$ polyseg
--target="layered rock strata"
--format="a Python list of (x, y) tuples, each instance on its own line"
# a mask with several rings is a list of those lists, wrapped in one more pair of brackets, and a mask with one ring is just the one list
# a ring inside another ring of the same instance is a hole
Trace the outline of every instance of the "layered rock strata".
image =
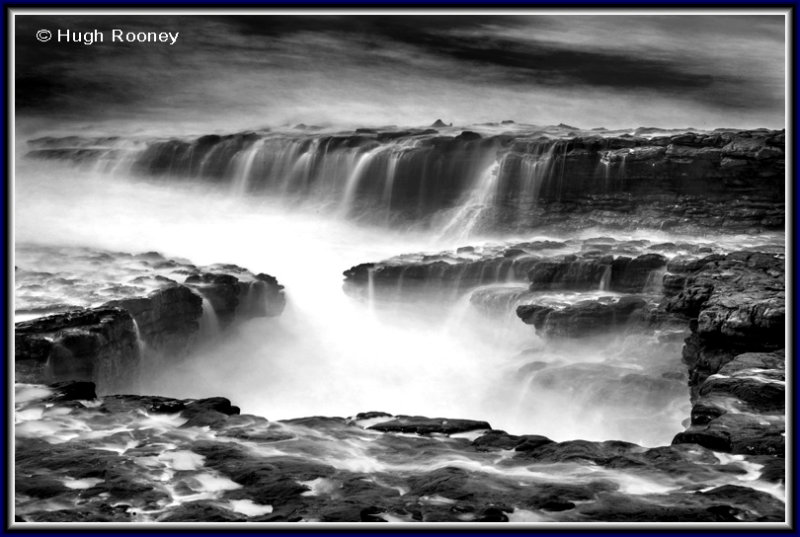
[[(231, 273), (209, 272), (190, 264), (167, 259), (156, 252), (134, 256), (92, 251), (90, 259), (102, 262), (104, 268), (118, 278), (121, 271), (125, 271), (125, 277), (111, 285), (100, 272), (91, 277), (81, 273), (87, 265), (84, 251), (73, 255), (69, 276), (60, 273), (28, 272), (18, 266), (17, 286), (21, 296), (18, 306), (24, 313), (58, 311), (54, 314), (19, 322), (15, 326), (15, 375), (18, 382), (52, 382), (62, 380), (83, 380), (96, 382), (105, 394), (131, 385), (144, 359), (177, 360), (188, 352), (199, 337), (203, 316), (213, 316), (222, 329), (233, 322), (257, 316), (279, 315), (286, 301), (281, 287), (273, 277), (265, 274), (254, 275), (235, 265), (207, 267), (213, 270), (226, 270)], [(83, 274), (80, 291), (94, 300), (71, 305), (64, 302), (64, 296), (46, 283), (61, 280), (70, 281), (78, 273)], [(93, 304), (105, 298), (113, 298), (98, 305)]]
[(683, 282), (683, 289), (667, 299), (667, 309), (693, 316), (692, 333), (684, 345), (683, 358), (689, 367), (691, 392), (694, 405), (690, 428), (675, 437), (675, 443), (692, 442), (734, 453), (773, 455), (783, 457), (785, 441), (785, 367), (784, 358), (786, 310), (784, 256), (757, 252), (735, 252), (724, 256), (712, 256), (700, 259), (679, 260), (672, 269)]
[[(385, 220), (387, 212), (399, 219), (419, 221), (433, 218), (472, 200), (471, 194), (484, 183), (493, 183), (492, 196), (474, 200), (486, 206), (481, 225), (494, 229), (518, 229), (554, 225), (561, 229), (606, 226), (613, 228), (637, 226), (670, 229), (704, 226), (740, 231), (784, 228), (785, 132), (765, 130), (665, 133), (593, 131), (516, 125), (503, 132), (489, 126), (472, 130), (448, 129), (360, 129), (354, 132), (321, 133), (304, 131), (251, 132), (186, 139), (44, 138), (30, 141), (29, 159), (66, 160), (117, 169), (121, 162), (132, 173), (149, 177), (190, 178), (216, 183), (242, 179), (248, 191), (308, 199), (339, 200), (341, 210), (352, 216), (371, 215)], [(240, 178), (241, 159), (248, 161), (248, 176)]]
[(467, 246), (437, 253), (405, 254), (378, 262), (364, 263), (352, 267), (344, 272), (346, 291), (362, 295), (367, 288), (378, 296), (382, 294), (398, 297), (420, 291), (427, 293), (441, 291), (461, 292), (468, 289), (489, 285), (527, 282), (530, 291), (572, 290), (576, 291), (601, 290), (613, 293), (659, 293), (669, 256), (709, 253), (718, 249), (712, 245), (680, 243), (655, 243), (645, 240), (618, 241), (608, 236), (582, 240), (573, 239), (565, 241), (540, 240), (504, 245)]

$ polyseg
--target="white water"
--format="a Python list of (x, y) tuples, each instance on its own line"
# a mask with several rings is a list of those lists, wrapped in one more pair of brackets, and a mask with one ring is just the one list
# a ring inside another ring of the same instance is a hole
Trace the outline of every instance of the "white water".
[(499, 162), (495, 162), (487, 167), (485, 171), (478, 176), (465, 203), (456, 210), (452, 218), (445, 226), (441, 234), (443, 240), (454, 240), (459, 243), (465, 241), (477, 231), (481, 218), (485, 211), (491, 207), (493, 199), (496, 194), (500, 166)]
[(364, 175), (367, 168), (374, 157), (387, 149), (383, 146), (379, 146), (362, 154), (358, 159), (356, 165), (352, 167), (352, 171), (348, 175), (345, 184), (344, 192), (341, 206), (342, 216), (346, 217), (352, 208), (358, 186)]
[(265, 139), (259, 139), (252, 143), (251, 146), (241, 152), (238, 156), (238, 161), (235, 167), (234, 192), (240, 195), (244, 195), (248, 192), (250, 178), (255, 160), (265, 143)]
[[(444, 312), (432, 312), (423, 320), (422, 312), (389, 324), (367, 314), (367, 305), (342, 293), (342, 271), (362, 261), (385, 258), (400, 252), (430, 249), (431, 237), (407, 234), (388, 237), (385, 231), (357, 227), (297, 209), (291, 211), (256, 200), (243, 200), (221, 193), (188, 186), (167, 187), (103, 177), (74, 176), (50, 182), (48, 176), (22, 168), (17, 177), (15, 234), (18, 242), (39, 242), (43, 236), (51, 243), (94, 246), (117, 251), (160, 251), (166, 255), (185, 257), (200, 265), (222, 261), (275, 275), (287, 289), (288, 306), (278, 319), (257, 319), (245, 324), (226, 349), (197, 357), (174, 374), (162, 375), (144, 390), (159, 394), (189, 397), (227, 395), (247, 411), (274, 419), (319, 414), (346, 415), (377, 408), (392, 412), (480, 418), (481, 397), (467, 404), (447, 386), (477, 385), (484, 363), (490, 363), (496, 350), (485, 345), (468, 353), (437, 327)], [(520, 336), (529, 336), (526, 326), (519, 323)]]
[[(176, 397), (227, 396), (245, 412), (278, 419), (315, 415), (350, 415), (371, 410), (456, 418), (482, 419), (511, 432), (544, 434), (556, 439), (624, 439), (652, 445), (668, 443), (688, 414), (688, 394), (657, 419), (648, 408), (602, 402), (603, 387), (574, 386), (549, 391), (531, 385), (518, 368), (532, 361), (544, 361), (566, 368), (555, 380), (571, 379), (572, 365), (585, 383), (597, 377), (580, 364), (602, 364), (601, 381), (609, 383), (621, 375), (671, 362), (680, 370), (680, 355), (636, 357), (637, 341), (604, 348), (577, 344), (564, 348), (545, 347), (530, 328), (512, 317), (490, 321), (474, 313), (465, 299), (454, 305), (431, 303), (401, 306), (359, 301), (342, 292), (342, 271), (359, 263), (383, 259), (403, 252), (436, 251), (465, 244), (409, 231), (389, 232), (330, 218), (308, 206), (284, 207), (263, 198), (248, 198), (186, 183), (169, 185), (130, 181), (121, 177), (97, 176), (22, 162), (16, 178), (15, 241), (38, 242), (98, 247), (116, 251), (140, 252), (155, 250), (200, 264), (227, 262), (275, 275), (286, 288), (288, 305), (279, 318), (256, 319), (243, 324), (224, 344), (208, 346), (189, 360), (147, 380), (143, 392)], [(653, 233), (653, 240), (668, 240), (672, 237)], [(655, 430), (641, 429), (646, 422), (655, 423)]]
[(208, 299), (202, 296), (202, 316), (200, 320), (200, 336), (206, 339), (212, 339), (218, 336), (220, 332), (220, 324), (216, 312)]

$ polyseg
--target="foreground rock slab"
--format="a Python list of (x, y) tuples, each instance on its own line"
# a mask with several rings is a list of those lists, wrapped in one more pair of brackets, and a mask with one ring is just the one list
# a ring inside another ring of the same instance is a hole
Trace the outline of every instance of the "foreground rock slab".
[(17, 521), (175, 522), (504, 522), (591, 521), (782, 522), (785, 516), (782, 486), (772, 458), (722, 454), (694, 444), (646, 448), (626, 442), (555, 441), (538, 435), (511, 435), (484, 422), (390, 415), (382, 412), (367, 412), (350, 418), (314, 417), (275, 422), (241, 412), (226, 399), (179, 400), (153, 396), (110, 396), (92, 400), (91, 384), (16, 385), (15, 513)]

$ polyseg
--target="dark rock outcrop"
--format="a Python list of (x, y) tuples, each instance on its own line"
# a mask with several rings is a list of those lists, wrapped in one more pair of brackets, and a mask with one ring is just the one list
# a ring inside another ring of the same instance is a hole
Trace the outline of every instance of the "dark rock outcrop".
[(598, 255), (594, 251), (580, 256), (574, 255), (545, 259), (536, 263), (528, 273), (531, 291), (560, 289), (577, 290), (585, 290), (603, 288), (610, 291), (629, 293), (641, 293), (658, 281), (657, 271), (666, 267), (667, 260), (663, 255), (650, 253), (631, 258), (626, 256)]
[(87, 381), (62, 381), (51, 384), (48, 387), (55, 393), (47, 400), (56, 402), (87, 400), (96, 400), (95, 383)]
[[(68, 380), (83, 380), (96, 382), (104, 394), (135, 385), (144, 355), (155, 355), (174, 361), (186, 355), (198, 339), (201, 318), (204, 314), (203, 301), (207, 299), (222, 328), (237, 320), (261, 316), (279, 315), (285, 304), (283, 288), (273, 277), (265, 274), (253, 275), (234, 265), (218, 265), (210, 268), (232, 272), (203, 272), (193, 265), (167, 259), (155, 252), (138, 255), (139, 263), (147, 266), (147, 272), (132, 272), (131, 280), (113, 286), (100, 279), (96, 282), (73, 280), (92, 296), (99, 294), (95, 288), (119, 297), (95, 307), (80, 308), (57, 305), (65, 312), (17, 323), (15, 327), (15, 374), (18, 382), (47, 383)], [(73, 264), (119, 264), (118, 271), (131, 271), (127, 266), (131, 255), (88, 251), (67, 252)], [(26, 273), (24, 277), (30, 279), (32, 288), (47, 288), (37, 282), (43, 277), (46, 283), (59, 275)], [(54, 298), (44, 295), (28, 299), (34, 303), (48, 305)], [(163, 275), (164, 271), (171, 276), (182, 276), (183, 284)], [(146, 289), (154, 289), (144, 294), (136, 295)]]
[(203, 314), (202, 299), (197, 293), (191, 291), (188, 287), (177, 284), (173, 284), (151, 292), (147, 296), (116, 300), (108, 302), (107, 306), (120, 308), (130, 313), (137, 325), (141, 339), (151, 350), (167, 355), (182, 355), (196, 338), (200, 319)]
[(721, 259), (714, 255), (688, 268), (683, 289), (667, 301), (665, 309), (697, 318), (691, 326), (693, 332), (684, 349), (684, 359), (690, 367), (692, 385), (697, 389), (708, 376), (717, 373), (722, 366), (739, 354), (746, 352), (772, 351), (783, 348), (785, 341), (785, 292), (783, 256), (745, 251), (728, 254)]
[(674, 438), (676, 443), (691, 442), (734, 453), (776, 455), (783, 457), (784, 448), (785, 374), (784, 369), (785, 319), (784, 256), (744, 251), (682, 264), (672, 270), (684, 269), (684, 289), (669, 298), (667, 308), (695, 316), (696, 320), (691, 323), (692, 334), (686, 341), (682, 357), (690, 369), (690, 387), (694, 406), (691, 427)]
[(459, 248), (454, 251), (435, 253), (406, 254), (377, 263), (363, 263), (350, 268), (344, 272), (346, 282), (345, 289), (349, 292), (363, 293), (365, 287), (371, 286), (374, 293), (400, 297), (418, 292), (457, 292), (484, 285), (510, 281), (524, 281), (530, 269), (540, 262), (542, 255), (567, 248), (567, 243), (555, 241), (531, 241), (512, 245), (487, 246), (478, 250), (472, 247)]
[(708, 377), (697, 388), (689, 428), (675, 437), (674, 443), (696, 443), (722, 451), (741, 454), (777, 455), (783, 458), (785, 446), (785, 371), (783, 351), (771, 353), (747, 353), (739, 355), (719, 369), (717, 373)]
[[(610, 237), (583, 240), (557, 241), (532, 241), (507, 245), (489, 245), (479, 248), (463, 247), (450, 252), (407, 254), (377, 262), (359, 264), (345, 271), (346, 290), (363, 294), (365, 287), (372, 286), (372, 292), (377, 295), (386, 294), (396, 297), (422, 292), (458, 291), (492, 284), (529, 281), (530, 291), (566, 290), (577, 291), (602, 289), (613, 292), (634, 293), (660, 293), (661, 282), (667, 263), (665, 255), (647, 250), (658, 246), (646, 241), (616, 241)], [(695, 245), (681, 245), (694, 251), (699, 248)]]
[(31, 383), (50, 383), (63, 380), (80, 380), (98, 383), (112, 390), (125, 383), (136, 372), (141, 358), (137, 333), (131, 313), (119, 308), (99, 308), (90, 310), (79, 310), (19, 323), (15, 327), (15, 371), (17, 381)]
[(648, 305), (645, 299), (634, 296), (626, 296), (617, 300), (603, 301), (586, 300), (561, 308), (533, 304), (517, 306), (516, 314), (527, 324), (533, 325), (540, 334), (547, 337), (559, 337), (574, 338), (589, 337), (607, 333), (611, 330), (626, 326), (634, 313)]
[[(748, 463), (764, 464), (763, 458), (723, 461), (708, 449), (691, 444), (648, 448), (625, 442), (555, 441), (536, 435), (512, 435), (488, 428), (474, 440), (442, 432), (441, 426), (461, 420), (396, 417), (373, 412), (355, 416), (360, 419), (385, 418), (423, 425), (422, 431), (397, 434), (359, 427), (357, 421), (338, 418), (313, 418), (276, 422), (240, 413), (226, 398), (187, 400), (128, 395), (108, 396), (89, 403), (53, 400), (51, 389), (27, 386), (41, 392), (38, 398), (29, 396), (19, 400), (15, 460), (15, 511), (18, 523), (47, 521), (176, 522), (402, 521), (406, 522), (643, 521), (783, 521), (786, 510), (781, 500), (747, 485)], [(431, 423), (439, 434), (429, 435)]]
[(451, 434), (492, 428), (487, 422), (461, 419), (430, 418), (419, 416), (401, 416), (394, 417), (394, 419), (379, 423), (368, 428), (384, 432), (391, 432), (425, 434), (431, 434), (435, 433), (446, 434)]
[[(708, 255), (680, 255), (668, 260), (661, 254), (647, 254), (636, 257), (584, 256), (569, 255), (540, 261), (530, 272), (531, 292), (516, 289), (480, 290), (471, 299), (495, 314), (504, 307), (516, 307), (517, 315), (545, 337), (577, 338), (608, 333), (634, 323), (641, 327), (687, 326), (692, 331), (683, 348), (683, 359), (689, 368), (689, 383), (693, 405), (690, 428), (675, 437), (674, 443), (696, 443), (715, 450), (739, 454), (772, 456), (782, 460), (785, 440), (785, 374), (784, 370), (785, 320), (784, 257), (767, 249)], [(654, 295), (651, 302), (629, 295), (616, 300), (611, 297), (560, 304), (532, 291), (540, 288), (571, 289), (591, 289), (601, 277), (625, 293), (651, 283), (654, 275), (663, 278), (662, 296)], [(536, 383), (552, 384), (552, 376), (560, 369), (547, 369), (533, 377)], [(607, 266), (610, 274), (601, 275)]]
[(581, 258), (573, 254), (539, 261), (527, 272), (531, 290), (559, 290), (564, 289), (579, 290), (600, 289), (604, 279), (610, 277), (613, 257), (609, 256)]
[(511, 435), (504, 431), (492, 429), (486, 432), (472, 442), (472, 446), (479, 451), (495, 451), (504, 450), (527, 451), (534, 450), (546, 444), (554, 442), (546, 437), (538, 435)]

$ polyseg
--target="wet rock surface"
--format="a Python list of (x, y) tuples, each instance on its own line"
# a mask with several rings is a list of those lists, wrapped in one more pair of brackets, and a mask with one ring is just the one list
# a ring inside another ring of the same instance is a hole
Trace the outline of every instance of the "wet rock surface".
[(576, 291), (603, 290), (613, 293), (660, 292), (662, 275), (666, 270), (668, 257), (698, 255), (720, 249), (713, 244), (683, 243), (658, 243), (647, 240), (618, 240), (611, 237), (597, 237), (588, 239), (572, 239), (564, 241), (540, 240), (502, 244), (487, 244), (477, 247), (467, 246), (444, 252), (406, 254), (381, 261), (359, 264), (344, 272), (346, 291), (362, 296), (369, 292), (375, 295), (396, 298), (422, 293), (449, 291), (451, 297), (464, 290), (489, 285), (527, 282), (531, 291), (550, 291), (565, 290)]
[[(198, 338), (203, 315), (213, 314), (223, 328), (237, 319), (280, 314), (285, 303), (282, 287), (273, 277), (265, 274), (255, 275), (236, 265), (217, 265), (198, 267), (183, 260), (168, 259), (156, 252), (134, 255), (83, 248), (54, 248), (30, 245), (18, 245), (16, 275), (16, 315), (33, 319), (15, 323), (15, 371), (17, 380), (23, 382), (48, 382), (79, 379), (96, 382), (106, 394), (134, 382), (141, 361), (149, 354), (175, 360), (185, 355)], [(208, 302), (211, 311), (204, 311), (204, 300)], [(25, 266), (37, 266), (37, 270), (27, 270)], [(40, 270), (53, 265), (52, 271)], [(65, 303), (64, 296), (74, 303)]]
[[(440, 521), (525, 522), (564, 521), (783, 521), (782, 485), (770, 481), (765, 457), (721, 454), (694, 444), (646, 448), (626, 442), (553, 441), (538, 435), (513, 435), (491, 428), (485, 423), (368, 413), (349, 418), (312, 418), (276, 422), (242, 413), (226, 399), (183, 400), (143, 396), (112, 396), (91, 400), (87, 385), (16, 385), (16, 484), (15, 511), (18, 521), (247, 521), (252, 522), (335, 521)], [(88, 399), (56, 400), (53, 395), (67, 393), (86, 394)]]
[(383, 421), (369, 428), (384, 432), (394, 432), (423, 434), (432, 434), (436, 433), (447, 434), (466, 432), (491, 428), (487, 422), (461, 419), (429, 418), (420, 416), (398, 416), (393, 419), (388, 421)]
[(75, 379), (87, 381), (102, 382), (112, 389), (124, 384), (128, 378), (134, 375), (139, 366), (140, 356), (138, 336), (131, 313), (119, 308), (97, 308), (84, 310), (76, 310), (35, 320), (18, 323), (15, 327), (15, 372), (17, 380), (28, 382), (51, 382), (61, 379)]
[(684, 265), (685, 281), (683, 290), (668, 299), (666, 308), (696, 316), (691, 324), (692, 334), (684, 345), (683, 358), (689, 368), (692, 399), (694, 406), (691, 426), (684, 432), (677, 435), (674, 442), (692, 442), (735, 453), (783, 455), (785, 426), (785, 369), (783, 348), (785, 344), (785, 261), (783, 255), (763, 252), (734, 252), (723, 256), (715, 256)]
[(533, 304), (519, 306), (516, 312), (522, 321), (535, 327), (537, 332), (547, 337), (562, 337), (577, 338), (594, 336), (626, 326), (634, 313), (646, 307), (647, 301), (643, 298), (631, 296), (625, 296), (617, 300), (599, 301), (586, 300), (560, 308)]

